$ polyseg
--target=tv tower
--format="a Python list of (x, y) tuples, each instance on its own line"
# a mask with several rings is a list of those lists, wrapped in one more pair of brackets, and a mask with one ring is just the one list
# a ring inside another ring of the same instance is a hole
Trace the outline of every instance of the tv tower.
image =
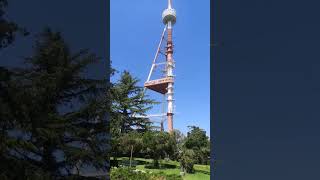
[[(173, 100), (174, 92), (174, 87), (173, 89), (174, 81), (174, 77), (173, 72), (174, 68), (173, 51), (173, 45), (172, 36), (173, 26), (176, 22), (176, 12), (172, 5), (172, 1), (168, 0), (168, 7), (163, 11), (162, 16), (162, 20), (165, 26), (161, 38), (156, 54), (154, 58), (150, 72), (147, 80), (144, 85), (145, 88), (152, 90), (161, 94), (166, 95), (167, 99), (167, 112), (166, 114), (169, 134), (173, 132), (173, 117), (174, 113), (173, 109), (174, 105), (174, 98)], [(165, 73), (164, 77), (153, 80), (150, 80), (151, 75), (155, 67), (161, 64), (165, 64), (164, 71)], [(160, 50), (161, 45), (164, 38), (165, 32), (167, 33), (165, 52), (166, 62), (164, 63), (156, 63)], [(163, 121), (161, 121), (161, 130), (163, 130)]]

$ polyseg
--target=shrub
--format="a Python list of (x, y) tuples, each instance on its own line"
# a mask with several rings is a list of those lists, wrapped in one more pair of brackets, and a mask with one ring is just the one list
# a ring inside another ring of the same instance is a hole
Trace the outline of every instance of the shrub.
[(111, 171), (110, 178), (113, 180), (138, 180), (136, 179), (143, 180), (147, 180), (151, 179), (149, 177), (150, 175), (146, 173), (141, 172), (139, 171), (135, 172), (133, 168), (122, 167), (120, 168), (112, 168)]
[(110, 177), (112, 180), (182, 180), (182, 178), (181, 176), (172, 174), (173, 175), (167, 175), (161, 172), (162, 173), (153, 173), (141, 171), (134, 170), (133, 168), (125, 168), (121, 167), (123, 168), (112, 168), (111, 172)]
[(184, 149), (181, 154), (180, 157), (180, 164), (184, 172), (191, 173), (195, 172), (194, 171), (193, 167), (195, 162), (195, 154), (193, 150), (189, 149)]

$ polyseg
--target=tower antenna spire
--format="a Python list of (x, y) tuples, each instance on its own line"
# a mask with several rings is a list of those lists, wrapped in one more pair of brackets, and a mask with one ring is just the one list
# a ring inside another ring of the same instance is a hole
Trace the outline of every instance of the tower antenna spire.
[(152, 90), (162, 94), (165, 94), (167, 98), (167, 114), (166, 112), (169, 133), (173, 133), (173, 122), (174, 108), (173, 110), (174, 104), (174, 77), (173, 72), (175, 65), (174, 67), (173, 50), (173, 40), (172, 38), (173, 26), (176, 22), (176, 13), (175, 9), (172, 8), (172, 0), (168, 0), (168, 8), (163, 11), (162, 16), (162, 21), (166, 28), (165, 30), (167, 34), (166, 55), (165, 70), (166, 74), (164, 78), (152, 80), (149, 80), (152, 72), (153, 66), (152, 67), (150, 72), (148, 78), (147, 82), (145, 82), (144, 87)]

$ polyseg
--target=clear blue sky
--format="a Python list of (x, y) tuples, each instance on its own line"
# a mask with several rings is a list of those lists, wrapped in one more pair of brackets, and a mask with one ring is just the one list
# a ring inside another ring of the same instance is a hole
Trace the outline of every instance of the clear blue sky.
[[(175, 90), (175, 97), (176, 113), (174, 117), (174, 128), (186, 133), (189, 125), (195, 125), (206, 130), (208, 137), (210, 133), (210, 56), (210, 11), (209, 0), (193, 1), (173, 0), (173, 6), (177, 12), (177, 22), (174, 27), (173, 38), (175, 45), (174, 58), (176, 62), (175, 75), (176, 75)], [(119, 71), (128, 70), (136, 77), (141, 80), (140, 85), (142, 86), (148, 75), (155, 52), (164, 26), (161, 20), (162, 11), (167, 7), (167, 0), (111, 0), (111, 10), (110, 15), (111, 27), (110, 32), (111, 39), (110, 43), (111, 47), (111, 56), (112, 66)], [(151, 92), (149, 95), (157, 100), (162, 100), (161, 96)], [(152, 113), (161, 113), (161, 107), (155, 107)], [(113, 80), (117, 79), (118, 75), (111, 79)]]

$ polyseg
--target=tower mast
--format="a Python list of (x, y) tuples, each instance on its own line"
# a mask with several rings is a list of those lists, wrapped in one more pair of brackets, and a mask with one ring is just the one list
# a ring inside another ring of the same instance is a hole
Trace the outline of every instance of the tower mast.
[(174, 84), (174, 80), (173, 71), (174, 67), (173, 52), (173, 46), (172, 35), (173, 25), (175, 24), (176, 20), (176, 13), (175, 9), (172, 8), (172, 1), (168, 0), (168, 8), (164, 10), (162, 16), (163, 22), (167, 27), (167, 37), (166, 58), (167, 73), (166, 77), (171, 79), (172, 77), (173, 81), (168, 83), (167, 90), (167, 115), (168, 129), (169, 133), (173, 133), (173, 104), (174, 98), (173, 100), (174, 90), (173, 86)]
[[(162, 20), (165, 26), (155, 57), (148, 76), (147, 80), (144, 85), (145, 89), (149, 89), (159, 93), (167, 95), (167, 112), (165, 115), (167, 116), (168, 128), (169, 133), (173, 133), (173, 116), (174, 114), (173, 107), (174, 98), (173, 100), (174, 90), (173, 86), (174, 84), (174, 78), (173, 71), (174, 67), (173, 52), (173, 47), (172, 34), (173, 26), (176, 22), (176, 11), (172, 7), (172, 0), (168, 0), (168, 8), (163, 11), (162, 16)], [(165, 77), (160, 79), (150, 80), (151, 75), (153, 71), (156, 66), (156, 60), (160, 51), (160, 47), (166, 31), (167, 35), (166, 54), (165, 52), (166, 57), (166, 61), (165, 63), (166, 67), (166, 71)], [(161, 129), (163, 129), (163, 121), (161, 121)]]

